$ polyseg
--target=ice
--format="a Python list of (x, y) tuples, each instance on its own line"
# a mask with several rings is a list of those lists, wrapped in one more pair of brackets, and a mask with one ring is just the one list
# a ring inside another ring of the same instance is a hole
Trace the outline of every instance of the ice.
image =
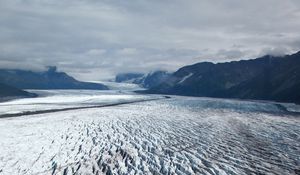
[(300, 105), (298, 105), (291, 103), (282, 103), (281, 105), (285, 107), (288, 111), (293, 112), (295, 112), (300, 113)]
[(152, 96), (142, 95), (133, 94), (129, 92), (109, 91), (82, 90), (28, 90), (31, 92), (35, 93), (40, 96), (36, 98), (26, 98), (0, 103), (0, 116), (4, 114), (10, 114), (26, 112), (30, 111), (34, 111), (54, 109), (61, 109), (74, 107), (78, 107), (95, 106), (99, 105), (120, 103), (141, 100), (145, 100), (155, 98), (157, 98)]
[(90, 82), (96, 83), (100, 83), (106, 85), (110, 89), (114, 90), (129, 91), (140, 90), (144, 90), (144, 88), (143, 88), (137, 84), (131, 83), (125, 83), (123, 82), (121, 83), (109, 81), (92, 81)]
[[(0, 174), (8, 175), (15, 174), (26, 174), (30, 175), (39, 174), (173, 174), (294, 174), (299, 174), (300, 156), (300, 116), (296, 113), (292, 114), (283, 110), (274, 103), (187, 97), (172, 96), (172, 98), (102, 108), (84, 109), (52, 113), (0, 119)], [(110, 92), (112, 96), (121, 94)], [(136, 94), (125, 94), (134, 96)], [(99, 96), (104, 95), (99, 92)]]

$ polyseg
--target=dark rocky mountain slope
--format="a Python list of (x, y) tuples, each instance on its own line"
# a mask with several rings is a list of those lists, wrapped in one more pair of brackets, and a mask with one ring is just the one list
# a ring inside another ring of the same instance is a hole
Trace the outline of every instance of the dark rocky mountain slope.
[(92, 83), (82, 82), (77, 80), (63, 72), (57, 72), (56, 67), (49, 67), (48, 71), (42, 72), (37, 72), (21, 70), (12, 70), (4, 69), (0, 70), (0, 82), (21, 89), (89, 89), (106, 90), (108, 89), (105, 85), (96, 83)]
[(270, 100), (286, 102), (293, 102), (300, 103), (300, 52), (293, 54), (280, 57), (270, 56), (269, 55), (259, 58), (251, 60), (245, 60), (214, 64), (213, 63), (205, 62), (199, 63), (181, 68), (170, 76), (169, 78), (160, 84), (146, 91), (148, 93), (154, 93), (171, 94), (193, 96), (217, 97), (226, 98), (252, 99), (263, 100)]
[(1, 102), (3, 98), (7, 98), (12, 97), (14, 98), (19, 97), (35, 97), (36, 95), (32, 93), (27, 92), (14, 87), (9, 86), (2, 83), (0, 83), (0, 100)]

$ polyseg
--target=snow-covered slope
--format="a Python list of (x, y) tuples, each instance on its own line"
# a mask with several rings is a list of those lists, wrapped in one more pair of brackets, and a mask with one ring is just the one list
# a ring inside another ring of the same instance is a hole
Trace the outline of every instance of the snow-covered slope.
[(12, 118), (0, 118), (0, 174), (8, 175), (15, 174), (63, 174), (67, 175), (76, 174), (240, 174), (299, 174), (300, 154), (300, 120), (299, 116), (286, 113), (272, 103), (265, 103), (203, 98), (175, 97), (167, 99), (102, 108), (76, 110)]

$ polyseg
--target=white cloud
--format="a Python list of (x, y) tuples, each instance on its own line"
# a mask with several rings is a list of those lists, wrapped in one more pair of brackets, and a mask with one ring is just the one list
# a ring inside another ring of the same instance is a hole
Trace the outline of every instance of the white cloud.
[(125, 55), (125, 56), (128, 55), (136, 55), (138, 52), (139, 51), (135, 48), (124, 48), (116, 51), (118, 55), (122, 55), (120, 56)]
[(90, 49), (92, 50), (88, 50), (87, 55), (92, 56), (100, 56), (106, 53), (106, 50), (104, 49)]
[(159, 0), (148, 1), (144, 0), (123, 1), (115, 0), (47, 0), (43, 1), (37, 0), (26, 1), (22, 0), (0, 0), (0, 67), (42, 70), (46, 65), (57, 65), (60, 70), (67, 71), (81, 79), (99, 79), (111, 77), (118, 72), (135, 71), (148, 71), (161, 68), (171, 70), (175, 70), (184, 65), (202, 61), (211, 61), (216, 62), (256, 57), (262, 54), (273, 54), (290, 53), (300, 50), (300, 36), (299, 32), (300, 24), (300, 4), (298, 0), (254, 0), (250, 1), (242, 0), (167, 0), (163, 1)]

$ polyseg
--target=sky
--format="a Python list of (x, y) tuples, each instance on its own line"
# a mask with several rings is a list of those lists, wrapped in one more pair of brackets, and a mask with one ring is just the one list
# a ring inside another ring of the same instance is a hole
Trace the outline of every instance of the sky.
[(80, 80), (101, 80), (113, 78), (117, 73), (134, 72), (147, 72), (157, 70), (175, 71), (182, 66), (204, 61), (217, 62), (255, 58), (266, 54), (275, 55), (289, 54), (300, 50), (300, 0), (294, 0), (161, 0), (14, 0), (0, 0), (0, 68), (19, 69), (42, 71), (48, 66), (57, 66), (59, 71), (65, 71)]

